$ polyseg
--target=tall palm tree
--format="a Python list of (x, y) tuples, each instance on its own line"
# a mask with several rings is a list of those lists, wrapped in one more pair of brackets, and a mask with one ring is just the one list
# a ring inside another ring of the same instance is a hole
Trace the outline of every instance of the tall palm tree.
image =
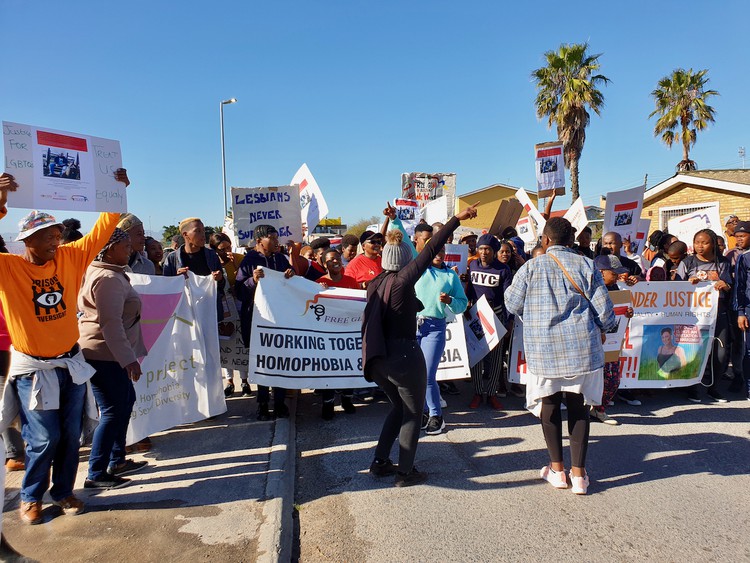
[(564, 148), (565, 165), (570, 171), (572, 199), (573, 203), (579, 196), (579, 180), (578, 165), (586, 138), (585, 130), (589, 122), (589, 109), (599, 115), (604, 103), (604, 96), (597, 87), (610, 82), (608, 78), (598, 73), (600, 65), (598, 60), (601, 54), (592, 55), (587, 52), (588, 43), (581, 44), (562, 44), (557, 51), (549, 51), (544, 54), (547, 65), (532, 72), (532, 78), (536, 83), (538, 91), (535, 102), (538, 119), (548, 117), (548, 127), (556, 126), (559, 140), (563, 142)]
[(690, 147), (696, 143), (698, 131), (704, 130), (714, 119), (715, 109), (706, 103), (709, 97), (720, 95), (717, 91), (704, 89), (708, 81), (706, 68), (694, 73), (692, 69), (686, 70), (679, 68), (660, 80), (656, 89), (651, 94), (654, 99), (656, 108), (648, 117), (659, 115), (654, 130), (655, 137), (661, 135), (662, 140), (669, 148), (676, 142), (682, 142), (683, 152), (683, 160), (677, 164), (677, 171), (696, 170), (696, 163), (689, 158)]

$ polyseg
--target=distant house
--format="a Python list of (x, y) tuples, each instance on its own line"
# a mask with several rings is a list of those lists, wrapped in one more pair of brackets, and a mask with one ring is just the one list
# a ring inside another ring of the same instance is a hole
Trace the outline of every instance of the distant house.
[(750, 220), (750, 170), (740, 169), (728, 169), (726, 170), (699, 170), (679, 173), (645, 191), (642, 217), (651, 221), (650, 233), (657, 229), (663, 230), (667, 227), (669, 219), (706, 208), (718, 204), (720, 217), (735, 214), (742, 220)]
[[(476, 218), (462, 221), (462, 226), (478, 229), (488, 228), (492, 222), (503, 199), (513, 199), (519, 188), (498, 183), (464, 194), (457, 196), (456, 212), (466, 208), (467, 206), (479, 203), (477, 208), (478, 214)], [(537, 203), (537, 193), (534, 191), (526, 190), (531, 201), (535, 204)], [(525, 211), (522, 216), (526, 215)]]
[[(584, 208), (588, 221), (588, 225), (592, 230), (592, 239), (597, 239), (602, 236), (603, 225), (605, 210), (603, 207), (595, 206), (585, 206)], [(550, 218), (557, 217), (563, 217), (568, 210), (562, 210), (552, 211), (550, 214)]]

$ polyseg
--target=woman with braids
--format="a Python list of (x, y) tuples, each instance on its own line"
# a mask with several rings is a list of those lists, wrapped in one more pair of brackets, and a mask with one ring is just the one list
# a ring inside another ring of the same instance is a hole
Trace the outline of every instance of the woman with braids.
[[(685, 258), (678, 267), (675, 277), (675, 281), (689, 281), (695, 284), (701, 281), (711, 281), (719, 292), (718, 310), (712, 350), (707, 366), (710, 366), (710, 375), (704, 374), (704, 378), (709, 380), (707, 395), (716, 402), (728, 402), (718, 390), (718, 383), (728, 367), (730, 351), (730, 338), (729, 315), (731, 288), (732, 281), (729, 261), (718, 252), (717, 234), (712, 230), (704, 229), (696, 233), (693, 240), (694, 254)], [(693, 402), (702, 402), (699, 393), (700, 383), (688, 388), (688, 399)]]
[[(417, 340), (417, 315), (424, 307), (415, 294), (415, 285), (462, 220), (477, 216), (475, 206), (471, 206), (450, 219), (429, 241), (414, 260), (410, 243), (404, 240), (401, 231), (389, 231), (387, 244), (383, 247), (381, 264), (383, 271), (370, 281), (367, 288), (367, 303), (364, 313), (362, 332), (363, 367), (365, 378), (378, 384), (388, 397), (393, 407), (384, 422), (370, 471), (375, 477), (395, 476), (395, 485), (401, 487), (419, 484), (427, 480), (427, 474), (417, 470), (414, 464), (427, 383), (426, 362)], [(394, 465), (388, 458), (397, 436), (400, 444), (399, 465)]]

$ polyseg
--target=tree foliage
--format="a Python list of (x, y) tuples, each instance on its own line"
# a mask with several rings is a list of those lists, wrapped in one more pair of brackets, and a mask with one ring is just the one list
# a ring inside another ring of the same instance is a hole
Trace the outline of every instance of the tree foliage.
[(659, 116), (654, 127), (654, 136), (661, 136), (662, 141), (670, 148), (675, 143), (681, 142), (683, 149), (683, 159), (677, 165), (677, 171), (696, 170), (696, 163), (689, 158), (689, 150), (696, 143), (698, 131), (706, 129), (709, 123), (714, 122), (715, 109), (706, 103), (710, 97), (720, 95), (716, 90), (706, 90), (707, 78), (707, 69), (694, 72), (692, 68), (687, 70), (678, 67), (669, 75), (662, 78), (651, 93), (655, 103), (655, 109), (648, 117)]
[[(173, 236), (181, 234), (178, 225), (166, 225), (162, 227), (163, 231), (163, 235), (162, 240), (165, 243), (170, 243)], [(214, 233), (218, 232), (222, 232), (223, 227), (219, 227), (205, 226), (206, 240)]]
[(383, 219), (383, 216), (374, 215), (369, 218), (364, 218), (349, 226), (346, 234), (352, 234), (358, 237), (366, 230), (367, 226), (380, 223)]
[(598, 87), (611, 81), (599, 72), (600, 67), (599, 60), (600, 54), (592, 55), (587, 52), (588, 43), (581, 44), (562, 44), (557, 51), (547, 51), (544, 55), (547, 65), (533, 71), (531, 75), (536, 84), (538, 92), (535, 100), (537, 117), (541, 119), (546, 117), (550, 128), (555, 124), (559, 141), (563, 142), (566, 167), (570, 169), (571, 183), (571, 193), (573, 203), (579, 196), (578, 164), (583, 150), (586, 137), (585, 130), (589, 123), (590, 117), (588, 109), (599, 115), (604, 104), (604, 97)]

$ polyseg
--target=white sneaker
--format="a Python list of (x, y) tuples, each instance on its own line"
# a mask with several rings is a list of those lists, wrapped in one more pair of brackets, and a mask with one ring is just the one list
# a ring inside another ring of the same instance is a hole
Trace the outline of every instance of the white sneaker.
[(440, 400), (440, 404), (441, 408), (445, 408), (448, 406), (447, 403), (443, 397), (441, 395)]
[(565, 472), (561, 471), (558, 472), (553, 470), (549, 464), (540, 470), (540, 478), (547, 481), (549, 483), (554, 487), (558, 489), (566, 489), (568, 485)]
[(586, 495), (589, 484), (589, 479), (588, 475), (581, 477), (574, 476), (571, 471), (570, 477), (571, 481), (571, 489), (574, 494), (581, 495)]

